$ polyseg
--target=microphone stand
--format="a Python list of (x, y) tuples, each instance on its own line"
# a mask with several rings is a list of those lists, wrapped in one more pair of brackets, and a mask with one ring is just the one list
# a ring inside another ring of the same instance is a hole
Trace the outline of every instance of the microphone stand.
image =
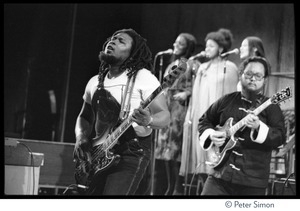
[(225, 81), (226, 67), (226, 63), (228, 58), (227, 55), (224, 59), (224, 69), (223, 73), (224, 71), (223, 76), (223, 84), (222, 91), (222, 95), (224, 95)]
[[(185, 172), (184, 179), (184, 195), (187, 195), (188, 181), (189, 162), (189, 161), (191, 149), (192, 133), (192, 104), (193, 96), (191, 95), (189, 103), (191, 105), (191, 109), (189, 114), (188, 127), (187, 143), (186, 152)], [(195, 68), (194, 64), (193, 63), (192, 72), (192, 81), (191, 85), (192, 89), (193, 89), (194, 82), (195, 80), (195, 76), (197, 72), (194, 68)], [(193, 94), (193, 90), (192, 91)]]
[(160, 58), (159, 71), (159, 80), (161, 84), (162, 82), (162, 73), (163, 61), (163, 57), (161, 54)]
[(26, 130), (27, 119), (27, 115), (28, 99), (29, 86), (30, 76), (31, 69), (30, 65), (31, 67), (31, 63), (30, 61), (27, 67), (27, 76), (26, 81), (25, 96), (24, 109), (24, 113), (22, 123), (22, 129), (21, 138), (23, 139), (25, 138), (27, 134), (26, 133), (27, 128)]
[[(154, 141), (152, 143), (151, 167), (151, 186), (150, 195), (154, 195), (154, 184), (155, 166), (155, 153), (156, 145), (158, 138), (158, 129), (155, 129), (154, 132)], [(161, 54), (160, 59), (160, 61), (159, 66), (160, 64), (159, 73), (159, 82), (162, 83), (162, 71), (163, 61), (163, 57)], [(156, 61), (157, 59), (158, 54), (155, 55), (152, 73), (155, 74)]]

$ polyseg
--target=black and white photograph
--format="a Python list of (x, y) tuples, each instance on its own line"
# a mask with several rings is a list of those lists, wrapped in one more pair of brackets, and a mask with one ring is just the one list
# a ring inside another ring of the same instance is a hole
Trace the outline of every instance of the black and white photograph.
[[(216, 209), (238, 208), (283, 210), (288, 208), (275, 199), (296, 199), (299, 195), (296, 185), (295, 105), (296, 97), (295, 75), (296, 67), (295, 5), (291, 3), (150, 3), (4, 3), (4, 144), (3, 199), (101, 199), (139, 199), (161, 199), (168, 204), (175, 199), (195, 199), (193, 203), (200, 204), (208, 199), (224, 201), (216, 202)], [(241, 199), (253, 199), (245, 202)]]

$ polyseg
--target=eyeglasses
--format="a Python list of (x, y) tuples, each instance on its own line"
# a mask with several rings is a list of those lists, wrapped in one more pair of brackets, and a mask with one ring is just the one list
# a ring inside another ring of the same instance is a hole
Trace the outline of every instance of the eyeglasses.
[(263, 75), (258, 74), (254, 74), (250, 72), (245, 72), (247, 73), (243, 73), (246, 79), (251, 79), (254, 75), (254, 77), (257, 81), (261, 81), (264, 77)]

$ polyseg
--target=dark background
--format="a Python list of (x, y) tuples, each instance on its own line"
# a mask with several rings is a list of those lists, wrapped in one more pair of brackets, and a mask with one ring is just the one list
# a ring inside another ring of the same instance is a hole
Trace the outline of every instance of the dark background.
[[(117, 30), (125, 28), (132, 28), (146, 38), (154, 57), (156, 53), (173, 47), (172, 45), (179, 33), (186, 32), (192, 33), (198, 40), (198, 53), (204, 44), (204, 39), (207, 33), (226, 27), (232, 31), (234, 38), (232, 49), (240, 46), (243, 39), (248, 36), (257, 36), (263, 39), (266, 54), (272, 65), (272, 73), (279, 73), (294, 72), (295, 64), (295, 37), (294, 4), (288, 4), (4, 4), (4, 126), (5, 136), (12, 137), (22, 137), (28, 139), (49, 140), (75, 143), (74, 130), (75, 122), (82, 105), (82, 97), (86, 83), (93, 75), (97, 74), (99, 65), (98, 54), (107, 37)], [(269, 96), (288, 85), (294, 88), (294, 79), (284, 77), (270, 76), (268, 90)], [(52, 113), (50, 107), (49, 90), (53, 90), (56, 97), (57, 113)], [(238, 55), (232, 55), (228, 58), (239, 65), (240, 61)], [(294, 98), (282, 107), (285, 108), (294, 108)], [(21, 122), (26, 118), (26, 125), (25, 130)], [(52, 139), (52, 131), (56, 133)]]

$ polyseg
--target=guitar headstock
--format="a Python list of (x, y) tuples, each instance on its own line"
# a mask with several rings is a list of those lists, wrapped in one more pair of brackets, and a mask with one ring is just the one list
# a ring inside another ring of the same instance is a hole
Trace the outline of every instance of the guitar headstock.
[(278, 92), (271, 97), (271, 101), (273, 104), (277, 104), (290, 98), (291, 98), (291, 94), (290, 87), (286, 87), (288, 88), (283, 89), (279, 92)]
[(186, 71), (187, 67), (187, 59), (183, 58), (181, 58), (178, 65), (175, 65), (171, 67), (171, 72), (165, 77), (164, 77), (163, 81), (163, 85), (162, 85), (164, 88), (172, 85), (175, 81), (177, 79)]

